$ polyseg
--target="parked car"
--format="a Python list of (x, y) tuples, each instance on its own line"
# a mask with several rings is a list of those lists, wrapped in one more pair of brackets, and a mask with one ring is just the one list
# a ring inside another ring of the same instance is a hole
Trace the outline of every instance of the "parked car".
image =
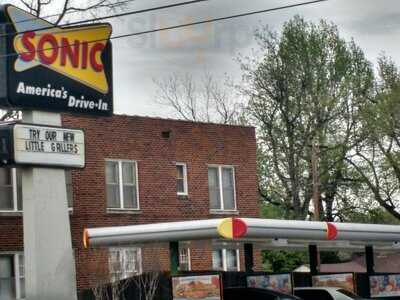
[(248, 288), (242, 287), (237, 288), (227, 288), (223, 290), (223, 299), (226, 300), (302, 300), (295, 296), (282, 293), (272, 290), (268, 289)]
[(341, 288), (329, 287), (306, 287), (302, 288), (294, 288), (294, 294), (304, 300), (360, 300), (365, 299), (347, 290)]

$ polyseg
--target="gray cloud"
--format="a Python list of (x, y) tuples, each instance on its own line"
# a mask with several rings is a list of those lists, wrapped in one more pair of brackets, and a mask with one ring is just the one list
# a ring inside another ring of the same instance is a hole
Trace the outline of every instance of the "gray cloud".
[[(241, 75), (237, 64), (234, 60), (238, 52), (250, 55), (250, 49), (258, 47), (252, 37), (255, 27), (266, 24), (278, 31), (283, 23), (298, 13), (310, 21), (317, 21), (322, 18), (332, 21), (338, 25), (341, 35), (347, 39), (353, 38), (361, 46), (370, 60), (374, 61), (382, 50), (400, 62), (400, 43), (398, 43), (398, 30), (400, 19), (400, 4), (398, 0), (330, 0), (322, 3), (227, 21), (209, 25), (205, 25), (123, 39), (114, 42), (114, 67), (115, 105), (117, 113), (165, 116), (169, 115), (166, 110), (152, 101), (155, 88), (151, 78), (160, 78), (175, 72), (187, 72), (199, 75), (206, 69), (222, 77), (225, 72), (236, 79)], [(224, 16), (254, 10), (269, 8), (303, 1), (257, 0), (248, 1), (236, 0), (211, 0), (204, 3), (166, 11), (127, 17), (114, 23), (114, 34), (133, 32), (210, 18)], [(130, 6), (129, 10), (145, 8), (150, 6), (148, 1), (137, 1)], [(152, 1), (152, 6), (163, 5), (165, 0)]]
[(361, 34), (378, 35), (385, 35), (399, 33), (400, 29), (400, 13), (386, 13), (386, 14), (375, 16), (370, 16), (367, 18), (361, 18), (352, 22), (351, 23), (353, 30)]

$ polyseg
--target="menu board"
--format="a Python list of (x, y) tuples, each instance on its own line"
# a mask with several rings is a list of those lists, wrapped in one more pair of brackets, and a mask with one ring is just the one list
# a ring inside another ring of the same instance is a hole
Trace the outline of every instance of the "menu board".
[(220, 275), (203, 275), (201, 276), (194, 276), (174, 277), (172, 278), (173, 294), (173, 300), (194, 300), (192, 299), (201, 300), (221, 300), (221, 292)]
[(385, 297), (400, 296), (400, 274), (393, 274), (389, 275), (381, 275), (371, 276), (369, 277), (370, 285), (370, 293), (371, 297)]
[(345, 289), (352, 292), (355, 292), (354, 280), (354, 276), (353, 273), (344, 273), (340, 274), (318, 275), (312, 277), (312, 283), (313, 287), (336, 287)]
[(247, 287), (257, 288), (270, 289), (284, 293), (288, 294), (292, 293), (292, 282), (290, 274), (272, 274), (270, 275), (265, 275), (247, 276)]

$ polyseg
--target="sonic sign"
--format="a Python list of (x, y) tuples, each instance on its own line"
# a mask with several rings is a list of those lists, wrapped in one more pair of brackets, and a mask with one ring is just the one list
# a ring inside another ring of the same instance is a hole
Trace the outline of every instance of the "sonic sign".
[(110, 24), (97, 24), (74, 27), (57, 27), (18, 8), (7, 4), (2, 9), (0, 40), (0, 83), (0, 106), (21, 109), (31, 109), (61, 112), (69, 112), (93, 115), (111, 115), (113, 111), (112, 66), (111, 44), (109, 40), (112, 30)]

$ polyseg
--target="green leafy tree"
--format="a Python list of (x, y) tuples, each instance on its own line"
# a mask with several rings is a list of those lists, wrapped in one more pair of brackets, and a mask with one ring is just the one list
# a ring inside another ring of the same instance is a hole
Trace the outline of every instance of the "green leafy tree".
[(382, 55), (378, 61), (378, 73), (375, 96), (362, 108), (361, 129), (359, 132), (358, 142), (352, 154), (346, 159), (358, 174), (360, 180), (364, 186), (367, 201), (374, 200), (394, 218), (400, 221), (400, 100), (400, 73), (398, 68), (392, 60)]
[(261, 50), (261, 56), (240, 58), (244, 81), (240, 89), (249, 99), (248, 111), (250, 120), (257, 128), (259, 152), (259, 178), (261, 195), (268, 202), (281, 205), (284, 209), (286, 218), (303, 219), (307, 218), (313, 193), (312, 156), (312, 144), (319, 148), (318, 157), (320, 189), (319, 194), (321, 211), (327, 220), (334, 220), (334, 203), (345, 193), (346, 187), (353, 179), (348, 177), (348, 167), (345, 157), (353, 150), (354, 134), (358, 125), (358, 107), (373, 93), (373, 71), (370, 64), (359, 47), (353, 41), (347, 42), (341, 38), (335, 25), (322, 21), (317, 24), (307, 22), (302, 18), (297, 16), (284, 24), (281, 35), (264, 28), (258, 30), (255, 36)]
[(270, 251), (263, 251), (263, 267), (264, 271), (269, 272), (273, 272), (277, 273), (284, 272), (291, 272), (298, 267), (304, 264), (308, 264), (308, 256), (307, 252), (303, 251), (281, 251), (274, 250)]

